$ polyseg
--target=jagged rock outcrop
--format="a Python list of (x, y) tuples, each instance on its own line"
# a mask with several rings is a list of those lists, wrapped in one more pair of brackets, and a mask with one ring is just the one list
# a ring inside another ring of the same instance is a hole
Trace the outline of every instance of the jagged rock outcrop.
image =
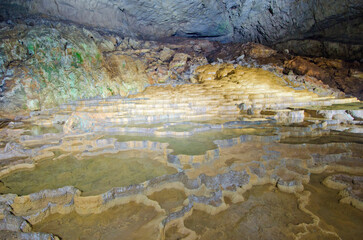
[(208, 38), (223, 41), (245, 42), (250, 41), (271, 45), (275, 43), (277, 48), (282, 49), (288, 48), (296, 54), (305, 54), (315, 56), (341, 57), (352, 60), (359, 60), (363, 58), (362, 52), (363, 4), (361, 0), (344, 0), (340, 1), (320, 0), (299, 1), (281, 0), (264, 0), (260, 1), (248, 0), (210, 0), (206, 1), (198, 0), (135, 1), (125, 0), (120, 1), (108, 0), (56, 0), (52, 1), (42, 0), (32, 0), (26, 1), (12, 0), (1, 3), (0, 19), (16, 18), (34, 14), (46, 15), (58, 19), (69, 20), (77, 23), (118, 32), (125, 36), (155, 39), (172, 36), (178, 36), (198, 38)]
[[(119, 95), (124, 96), (140, 92), (149, 84), (165, 82), (169, 80), (187, 80), (197, 66), (209, 63), (201, 52), (208, 48), (213, 49), (213, 44), (205, 40), (188, 42), (188, 41), (172, 44), (142, 41), (126, 38), (122, 39), (114, 35), (101, 35), (95, 31), (91, 31), (77, 26), (45, 21), (35, 25), (0, 23), (0, 114), (9, 117), (9, 113), (34, 111), (55, 106), (73, 100)], [(194, 51), (192, 47), (200, 49), (199, 53)], [(167, 55), (166, 49), (171, 50)]]
[(308, 58), (296, 57), (289, 61), (285, 61), (284, 67), (284, 71), (288, 73), (291, 69), (295, 73), (299, 75), (304, 75), (308, 78), (317, 79), (328, 85), (333, 88), (341, 90), (347, 94), (356, 96), (361, 99), (363, 98), (363, 83), (362, 72), (357, 69), (350, 69), (350, 64), (340, 60), (335, 60), (320, 58)]

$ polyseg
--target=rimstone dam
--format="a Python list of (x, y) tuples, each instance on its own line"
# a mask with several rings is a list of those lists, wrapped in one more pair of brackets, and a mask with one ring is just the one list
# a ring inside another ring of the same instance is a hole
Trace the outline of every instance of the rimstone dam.
[(363, 236), (363, 102), (363, 2), (359, 0), (55, 0), (0, 0), (0, 239), (13, 240), (94, 240), (308, 240), (327, 239), (360, 240)]

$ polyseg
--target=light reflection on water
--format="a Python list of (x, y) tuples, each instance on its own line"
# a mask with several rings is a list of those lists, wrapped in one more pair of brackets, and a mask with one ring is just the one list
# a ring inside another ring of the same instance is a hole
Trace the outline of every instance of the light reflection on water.
[[(71, 155), (60, 160), (46, 160), (37, 164), (36, 169), (16, 171), (1, 179), (3, 185), (0, 188), (0, 193), (14, 193), (22, 195), (33, 193), (45, 189), (54, 189), (65, 186), (74, 186), (82, 191), (82, 196), (89, 196), (104, 193), (112, 188), (141, 183), (159, 176), (173, 174), (176, 170), (157, 160), (166, 157), (161, 153), (146, 151), (130, 150), (111, 155), (101, 155), (80, 160)], [(183, 221), (186, 227), (196, 232), (201, 239), (290, 239), (303, 230), (299, 224), (312, 224), (312, 217), (300, 209), (297, 195), (281, 192), (271, 185), (255, 186), (244, 194), (245, 202), (234, 203), (226, 196), (223, 201), (230, 207), (214, 216), (197, 209)], [(156, 201), (166, 213), (159, 213), (153, 208), (142, 204), (130, 203), (114, 207), (99, 214), (81, 216), (74, 212), (65, 215), (53, 214), (34, 226), (32, 230), (53, 233), (65, 239), (158, 239), (160, 222), (168, 214), (179, 210), (186, 204), (187, 194), (181, 190), (167, 189), (147, 196), (151, 201)], [(331, 190), (320, 184), (323, 175), (312, 175), (310, 183), (304, 185), (306, 190), (312, 193), (307, 209), (322, 220), (319, 227), (335, 232), (344, 239), (359, 239), (363, 234), (363, 212), (348, 205), (340, 204), (336, 190)], [(240, 129), (225, 128), (199, 132), (187, 137), (162, 137), (139, 134), (99, 135), (102, 139), (115, 138), (118, 142), (133, 141), (148, 141), (168, 143), (173, 155), (183, 154), (188, 155), (203, 155), (207, 151), (218, 147), (213, 141), (234, 138), (244, 135), (269, 136), (279, 134), (275, 126), (245, 126)], [(261, 144), (260, 151), (267, 149), (286, 159), (281, 160), (287, 162), (297, 162), (315, 152), (321, 154), (325, 152), (318, 147), (327, 143), (355, 143), (350, 149), (355, 157), (361, 156), (362, 151), (359, 146), (363, 143), (362, 136), (358, 134), (342, 132), (331, 132), (323, 136), (307, 135), (300, 137), (287, 137), (278, 142)], [(177, 132), (192, 131), (199, 126), (194, 125), (181, 124), (168, 126), (163, 130)], [(165, 232), (166, 239), (177, 239), (188, 235), (179, 231), (175, 226)], [(327, 237), (321, 230), (314, 229), (305, 235), (305, 239), (315, 239)], [(225, 163), (227, 167), (242, 165), (249, 159), (231, 159)], [(300, 149), (308, 149), (303, 153), (298, 153), (297, 144), (310, 144), (314, 147)], [(35, 135), (58, 131), (55, 129), (30, 130)], [(292, 126), (295, 132), (310, 126), (310, 123), (303, 123)], [(338, 154), (337, 149), (326, 148), (326, 154)], [(277, 126), (285, 131), (290, 131), (289, 126)], [(272, 159), (266, 159), (253, 160), (264, 163)], [(345, 145), (339, 146), (339, 151), (344, 152)], [(212, 172), (213, 165), (209, 165), (209, 173)], [(196, 170), (191, 166), (187, 171)], [(159, 124), (152, 127), (163, 126)], [(198, 173), (203, 171), (198, 168)], [(261, 145), (267, 145), (266, 149)], [(246, 152), (243, 156), (249, 156)]]

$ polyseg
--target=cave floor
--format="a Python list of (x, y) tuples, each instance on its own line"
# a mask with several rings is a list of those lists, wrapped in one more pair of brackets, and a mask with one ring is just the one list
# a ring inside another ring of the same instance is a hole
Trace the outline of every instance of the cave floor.
[[(8, 159), (2, 161), (1, 182), (0, 189), (4, 213), (9, 205), (11, 209), (2, 219), (14, 219), (6, 224), (19, 224), (19, 231), (29, 234), (35, 232), (67, 239), (208, 239), (212, 237), (218, 239), (358, 239), (362, 234), (363, 215), (362, 208), (363, 162), (361, 145), (363, 141), (359, 125), (327, 125), (317, 120), (307, 120), (297, 123), (282, 123), (249, 119), (248, 124), (243, 119), (207, 121), (180, 121), (152, 124), (142, 124), (124, 128), (133, 132), (91, 132), (66, 134), (55, 127), (43, 127), (28, 125), (3, 128), (13, 140), (6, 143)], [(160, 136), (151, 130), (156, 128), (161, 132), (168, 132), (167, 136)], [(11, 236), (9, 231), (1, 231), (2, 236)], [(324, 183), (328, 178), (338, 185)], [(17, 137), (20, 143), (13, 143)]]
[[(237, 71), (216, 81), (175, 86), (153, 86), (135, 96), (84, 100), (62, 105), (57, 108), (32, 113), (30, 118), (19, 122), (12, 122), (0, 129), (0, 173), (0, 238), (7, 239), (212, 239), (360, 239), (363, 233), (363, 169), (362, 104), (355, 98), (320, 97), (312, 92), (294, 90), (261, 70), (252, 70), (256, 81), (245, 81), (254, 77), (243, 68), (243, 74), (235, 75)], [(210, 69), (205, 71), (207, 79)]]

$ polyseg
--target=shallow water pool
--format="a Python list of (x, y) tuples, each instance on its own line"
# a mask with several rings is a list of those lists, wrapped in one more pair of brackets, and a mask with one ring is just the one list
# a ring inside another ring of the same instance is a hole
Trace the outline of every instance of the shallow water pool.
[(78, 159), (72, 156), (57, 160), (47, 160), (40, 163), (33, 169), (16, 171), (1, 179), (2, 185), (0, 189), (0, 193), (14, 193), (20, 195), (25, 195), (47, 189), (54, 189), (66, 186), (74, 186), (82, 191), (82, 196), (93, 195), (104, 193), (114, 187), (120, 187), (140, 183), (153, 178), (167, 174), (171, 174), (176, 172), (175, 168), (168, 167), (155, 159), (161, 157), (159, 154), (147, 151), (127, 151), (116, 154), (100, 156), (78, 160)]

